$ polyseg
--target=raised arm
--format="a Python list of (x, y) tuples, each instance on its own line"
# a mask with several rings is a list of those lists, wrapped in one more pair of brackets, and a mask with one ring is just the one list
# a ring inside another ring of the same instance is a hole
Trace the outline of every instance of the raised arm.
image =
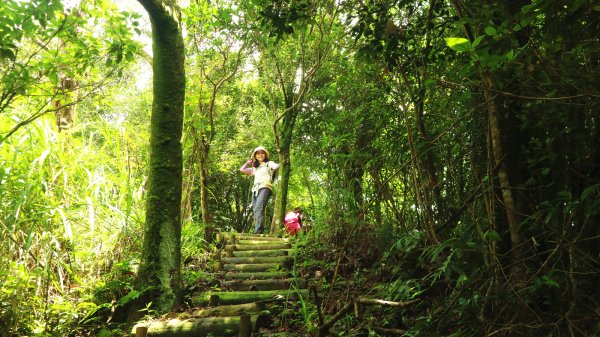
[(240, 168), (239, 171), (245, 174), (252, 175), (253, 169), (252, 171), (252, 167), (247, 167), (247, 166), (252, 164), (252, 160), (249, 160), (243, 164)]

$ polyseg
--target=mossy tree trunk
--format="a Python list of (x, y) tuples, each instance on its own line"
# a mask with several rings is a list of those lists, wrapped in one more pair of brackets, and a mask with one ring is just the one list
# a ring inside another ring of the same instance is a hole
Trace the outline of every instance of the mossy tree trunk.
[(166, 310), (179, 305), (181, 298), (180, 290), (181, 286), (181, 206), (182, 184), (182, 150), (181, 141), (184, 105), (185, 87), (184, 52), (180, 21), (176, 15), (179, 9), (169, 1), (151, 0), (138, 0), (148, 12), (152, 26), (153, 44), (153, 102), (151, 122), (151, 150), (147, 188), (146, 217), (142, 259), (138, 277), (138, 284), (140, 288), (154, 287), (150, 298), (157, 306), (159, 310)]
[(286, 108), (289, 108), (288, 112), (282, 117), (281, 126), (278, 130), (276, 122), (274, 128), (277, 152), (278, 152), (280, 164), (278, 178), (277, 192), (274, 203), (274, 214), (270, 233), (274, 233), (282, 227), (284, 217), (287, 203), (287, 196), (289, 183), (291, 172), (291, 163), (290, 152), (293, 130), (298, 111), (292, 104), (286, 100)]

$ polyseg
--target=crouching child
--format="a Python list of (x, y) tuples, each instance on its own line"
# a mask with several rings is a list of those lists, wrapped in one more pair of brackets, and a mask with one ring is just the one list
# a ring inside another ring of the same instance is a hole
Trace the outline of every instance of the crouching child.
[(292, 235), (296, 235), (302, 228), (302, 223), (303, 213), (301, 208), (297, 207), (290, 212), (285, 215), (284, 221), (284, 225), (288, 234)]

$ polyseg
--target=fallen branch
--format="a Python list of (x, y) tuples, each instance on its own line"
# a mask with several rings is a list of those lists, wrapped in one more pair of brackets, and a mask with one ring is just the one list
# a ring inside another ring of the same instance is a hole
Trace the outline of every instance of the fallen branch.
[(394, 329), (379, 327), (372, 327), (373, 330), (378, 333), (395, 335), (402, 336), (407, 332), (404, 330)]
[(310, 292), (312, 292), (316, 306), (318, 318), (319, 325), (321, 326), (324, 324), (324, 320), (321, 308), (321, 301), (318, 292), (317, 286), (315, 284), (311, 284), (309, 288)]
[(361, 298), (356, 301), (358, 304), (367, 305), (379, 305), (393, 307), (404, 307), (417, 302), (417, 300), (414, 300), (402, 302), (394, 302), (385, 300)]
[[(362, 311), (359, 307), (370, 305), (378, 305), (398, 308), (405, 307), (418, 301), (414, 300), (402, 302), (398, 302), (376, 299), (361, 298), (354, 301), (351, 301), (344, 306), (340, 311), (327, 322), (321, 325), (318, 330), (318, 337), (324, 337), (332, 326), (354, 308), (356, 310), (355, 314), (357, 318), (362, 319)], [(398, 335), (403, 335), (405, 331), (394, 329), (390, 329), (377, 327), (373, 327), (374, 330), (386, 333)]]
[(341, 319), (352, 309), (354, 305), (354, 301), (352, 301), (347, 304), (330, 320), (318, 328), (318, 336), (320, 337), (325, 337), (329, 330), (335, 323)]
[(398, 308), (405, 307), (418, 301), (416, 300), (401, 302), (396, 302), (384, 300), (376, 299), (361, 298), (361, 299), (356, 300), (355, 304), (354, 313), (359, 320), (363, 320), (364, 310), (365, 312), (364, 306), (370, 306), (377, 305), (382, 306), (393, 307)]

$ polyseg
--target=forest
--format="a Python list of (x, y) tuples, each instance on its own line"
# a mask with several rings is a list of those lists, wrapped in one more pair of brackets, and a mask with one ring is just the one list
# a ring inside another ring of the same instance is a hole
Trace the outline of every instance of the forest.
[[(270, 326), (255, 332), (254, 336), (600, 336), (600, 4), (592, 0), (136, 0), (1, 0), (0, 11), (0, 337), (128, 336), (136, 320), (184, 315), (192, 308), (191, 293), (220, 287), (214, 258), (221, 248), (219, 233), (249, 233), (253, 230), (252, 178), (238, 171), (257, 146), (264, 146), (279, 166), (267, 210), (267, 232), (282, 237), (284, 214), (297, 206), (304, 210), (305, 226), (295, 240), (295, 270), (310, 283), (315, 295), (271, 310)], [(366, 306), (361, 313), (349, 306), (367, 299), (403, 305)]]

